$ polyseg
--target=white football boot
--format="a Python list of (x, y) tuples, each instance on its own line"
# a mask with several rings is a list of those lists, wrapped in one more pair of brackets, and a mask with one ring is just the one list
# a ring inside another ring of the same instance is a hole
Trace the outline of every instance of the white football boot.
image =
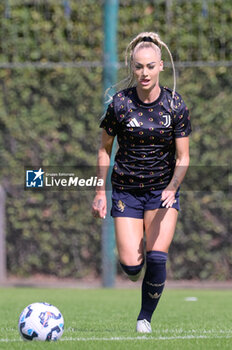
[(142, 319), (144, 320), (138, 320), (137, 323), (136, 327), (136, 331), (140, 333), (150, 333), (152, 332), (151, 325), (146, 319)]

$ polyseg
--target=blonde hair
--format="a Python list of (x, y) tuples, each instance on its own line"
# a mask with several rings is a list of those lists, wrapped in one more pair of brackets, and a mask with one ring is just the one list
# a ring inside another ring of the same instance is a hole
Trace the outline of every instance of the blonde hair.
[(125, 52), (125, 64), (128, 70), (128, 75), (127, 77), (108, 89), (107, 89), (105, 94), (106, 96), (110, 89), (119, 86), (123, 88), (127, 88), (135, 86), (135, 80), (133, 72), (133, 58), (135, 53), (138, 49), (143, 48), (151, 47), (157, 52), (161, 60), (161, 50), (163, 46), (168, 52), (171, 61), (173, 72), (173, 81), (174, 79), (173, 87), (171, 104), (171, 108), (174, 109), (174, 99), (176, 88), (176, 76), (174, 63), (172, 55), (167, 45), (162, 41), (157, 33), (151, 32), (142, 32), (133, 39), (128, 45)]

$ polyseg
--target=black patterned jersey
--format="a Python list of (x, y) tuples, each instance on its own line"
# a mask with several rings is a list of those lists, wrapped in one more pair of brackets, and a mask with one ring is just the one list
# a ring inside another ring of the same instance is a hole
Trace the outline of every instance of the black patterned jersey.
[(174, 105), (174, 111), (170, 107), (172, 92), (169, 88), (161, 87), (159, 98), (152, 103), (144, 103), (139, 99), (135, 86), (121, 91), (117, 93), (113, 96), (113, 101), (109, 105), (104, 118), (99, 126), (105, 129), (110, 136), (117, 136), (117, 139), (119, 147), (115, 157), (115, 161), (111, 177), (112, 185), (121, 190), (139, 190), (143, 191), (164, 189), (168, 184), (172, 177), (175, 165), (175, 138), (185, 137), (190, 134), (191, 128), (189, 112), (184, 102), (178, 93), (175, 94)]

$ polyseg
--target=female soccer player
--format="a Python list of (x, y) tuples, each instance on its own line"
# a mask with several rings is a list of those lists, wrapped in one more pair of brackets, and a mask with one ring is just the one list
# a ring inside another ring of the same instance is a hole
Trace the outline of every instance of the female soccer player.
[[(105, 181), (109, 166), (113, 142), (116, 135), (119, 147), (116, 156), (111, 178), (112, 182), (112, 205), (111, 214), (114, 218), (117, 248), (121, 267), (132, 281), (137, 281), (146, 260), (146, 269), (142, 285), (142, 296), (141, 309), (137, 319), (136, 332), (151, 333), (151, 318), (160, 298), (164, 287), (166, 276), (166, 264), (169, 247), (172, 241), (176, 225), (179, 207), (179, 188), (189, 165), (189, 135), (191, 131), (189, 112), (184, 102), (179, 94), (175, 92), (175, 70), (171, 54), (167, 46), (155, 32), (143, 32), (134, 38), (127, 47), (126, 54), (126, 65), (129, 57), (129, 74), (127, 88), (120, 91), (115, 94), (101, 123), (102, 133), (101, 145), (98, 154), (98, 165)], [(159, 85), (159, 75), (163, 68), (163, 62), (161, 58), (161, 49), (163, 45), (168, 51), (173, 65), (174, 81), (173, 91)], [(107, 211), (105, 188), (96, 192), (92, 207), (93, 215), (100, 218), (104, 218)], [(143, 243), (145, 231), (146, 253)]]

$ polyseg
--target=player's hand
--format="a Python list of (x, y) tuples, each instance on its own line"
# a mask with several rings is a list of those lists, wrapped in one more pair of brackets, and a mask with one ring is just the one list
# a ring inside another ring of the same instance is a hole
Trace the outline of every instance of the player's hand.
[(104, 192), (102, 193), (98, 193), (96, 194), (92, 204), (92, 213), (94, 217), (99, 218), (100, 218), (104, 219), (106, 215), (107, 211), (107, 202), (105, 193)]
[(174, 203), (176, 203), (175, 194), (176, 194), (176, 190), (172, 189), (173, 188), (166, 187), (164, 191), (162, 192), (161, 196), (162, 206), (167, 208), (171, 208)]

